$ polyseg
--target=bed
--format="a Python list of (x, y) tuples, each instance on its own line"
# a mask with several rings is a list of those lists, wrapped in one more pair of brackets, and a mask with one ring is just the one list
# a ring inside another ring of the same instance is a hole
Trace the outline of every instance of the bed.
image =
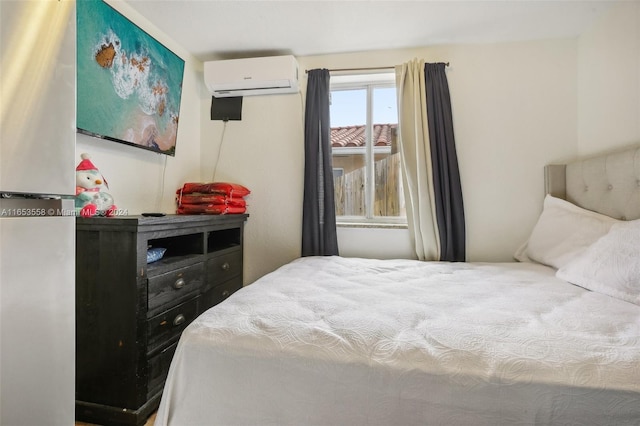
[(579, 161), (545, 168), (546, 195), (543, 210), (528, 240), (516, 253), (517, 263), (455, 263), (320, 257), (299, 258), (244, 288), (194, 321), (183, 333), (171, 365), (155, 425), (171, 425), (629, 425), (640, 425), (640, 146)]

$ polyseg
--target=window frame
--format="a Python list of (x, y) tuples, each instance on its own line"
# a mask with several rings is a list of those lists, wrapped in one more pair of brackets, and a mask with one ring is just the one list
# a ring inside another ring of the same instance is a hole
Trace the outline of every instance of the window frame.
[[(382, 73), (354, 74), (331, 76), (330, 83), (330, 92), (352, 90), (366, 90), (366, 107), (365, 142), (364, 151), (366, 172), (365, 173), (365, 191), (364, 198), (365, 216), (336, 216), (336, 222), (338, 226), (351, 226), (355, 225), (371, 227), (407, 227), (407, 216), (373, 216), (375, 192), (375, 153), (391, 153), (391, 147), (376, 147), (372, 145), (373, 124), (373, 112), (374, 90), (380, 88), (395, 88), (395, 73), (384, 72)], [(360, 152), (362, 148), (358, 147), (352, 148), (338, 148), (343, 155), (352, 155)], [(332, 158), (335, 151), (332, 147)]]

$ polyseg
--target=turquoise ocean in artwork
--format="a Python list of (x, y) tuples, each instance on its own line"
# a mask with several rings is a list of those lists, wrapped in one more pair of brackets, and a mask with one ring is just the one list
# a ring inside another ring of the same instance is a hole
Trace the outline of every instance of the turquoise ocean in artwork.
[(79, 0), (77, 6), (77, 127), (87, 132), (174, 155), (175, 150), (184, 67), (184, 61), (101, 0)]

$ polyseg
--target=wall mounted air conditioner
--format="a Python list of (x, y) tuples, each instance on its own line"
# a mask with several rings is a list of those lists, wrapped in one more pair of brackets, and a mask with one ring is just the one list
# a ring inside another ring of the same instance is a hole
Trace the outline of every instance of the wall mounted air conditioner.
[(204, 63), (204, 78), (207, 88), (214, 97), (228, 97), (296, 93), (298, 92), (298, 65), (294, 56), (280, 56), (210, 61)]

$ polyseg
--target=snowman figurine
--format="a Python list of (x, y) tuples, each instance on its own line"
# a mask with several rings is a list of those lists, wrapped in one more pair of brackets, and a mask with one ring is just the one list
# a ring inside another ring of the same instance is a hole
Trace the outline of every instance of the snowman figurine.
[(114, 215), (116, 208), (113, 202), (113, 198), (108, 192), (108, 184), (97, 168), (91, 163), (89, 154), (83, 153), (81, 156), (82, 160), (78, 165), (76, 169), (76, 189), (75, 204), (76, 214), (82, 217), (105, 216), (109, 217)]

